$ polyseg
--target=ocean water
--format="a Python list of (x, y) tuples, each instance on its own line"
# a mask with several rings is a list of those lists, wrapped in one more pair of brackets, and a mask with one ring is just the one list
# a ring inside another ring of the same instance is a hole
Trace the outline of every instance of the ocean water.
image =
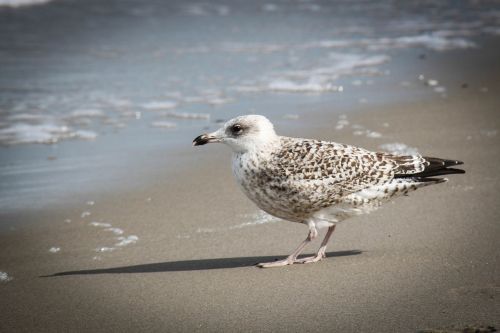
[[(222, 121), (244, 113), (259, 113), (269, 117), (280, 127), (297, 126), (309, 111), (323, 105), (344, 105), (421, 98), (423, 93), (446, 96), (447, 90), (438, 80), (413, 73), (410, 66), (417, 56), (480, 47), (481, 37), (500, 35), (500, 6), (498, 2), (478, 1), (310, 1), (185, 1), (13, 0), (0, 0), (0, 211), (39, 208), (65, 200), (75, 194), (116, 185), (136, 177), (140, 183), (140, 170), (154, 156), (188, 148), (193, 136), (216, 127)], [(431, 89), (403, 89), (394, 93), (394, 81), (404, 87), (415, 82), (402, 80), (408, 77)], [(359, 134), (375, 137), (380, 134), (359, 128)]]

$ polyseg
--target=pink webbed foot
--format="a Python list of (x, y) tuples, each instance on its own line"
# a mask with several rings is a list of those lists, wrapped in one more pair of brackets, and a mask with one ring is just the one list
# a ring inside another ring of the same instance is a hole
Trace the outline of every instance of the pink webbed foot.
[(291, 255), (284, 259), (272, 262), (262, 263), (257, 264), (257, 266), (263, 268), (267, 268), (280, 267), (297, 263), (301, 263), (301, 264), (317, 262), (326, 257), (325, 250), (326, 252), (326, 245), (330, 237), (334, 230), (335, 225), (330, 226), (320, 248), (315, 256), (308, 257), (299, 259), (296, 258), (302, 251), (306, 245), (314, 239), (318, 234), (316, 229), (314, 223), (309, 224), (310, 230), (308, 236)]
[(305, 264), (310, 263), (314, 263), (319, 261), (326, 257), (325, 253), (319, 253), (314, 256), (307, 257), (303, 258), (296, 259), (295, 262), (296, 263)]
[(258, 263), (257, 266), (261, 268), (269, 268), (280, 267), (288, 265), (292, 265), (295, 261), (293, 259), (289, 258), (286, 258), (284, 259), (271, 262), (262, 263)]

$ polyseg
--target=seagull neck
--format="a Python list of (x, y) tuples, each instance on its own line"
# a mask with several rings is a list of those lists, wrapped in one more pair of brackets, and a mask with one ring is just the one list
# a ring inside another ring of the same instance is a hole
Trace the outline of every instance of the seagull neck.
[(235, 152), (235, 155), (244, 156), (247, 158), (251, 158), (259, 160), (265, 160), (271, 157), (274, 152), (278, 150), (281, 146), (281, 142), (280, 137), (276, 135), (276, 136), (271, 139), (267, 137), (265, 141), (256, 141), (244, 151)]

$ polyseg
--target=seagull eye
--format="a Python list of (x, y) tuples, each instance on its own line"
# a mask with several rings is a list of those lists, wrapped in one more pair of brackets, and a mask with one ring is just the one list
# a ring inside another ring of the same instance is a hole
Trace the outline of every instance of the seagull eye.
[(243, 129), (241, 125), (237, 124), (236, 124), (231, 127), (231, 132), (236, 135), (241, 134), (241, 133)]

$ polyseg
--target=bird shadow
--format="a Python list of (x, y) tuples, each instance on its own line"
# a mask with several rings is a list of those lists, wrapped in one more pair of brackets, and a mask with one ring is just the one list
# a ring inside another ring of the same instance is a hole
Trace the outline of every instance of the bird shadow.
[[(215, 269), (222, 269), (237, 268), (253, 266), (260, 262), (272, 261), (285, 256), (262, 256), (258, 257), (237, 257), (223, 258), (207, 259), (189, 260), (177, 261), (154, 263), (98, 269), (80, 270), (62, 272), (39, 277), (54, 277), (72, 275), (85, 275), (108, 274), (139, 273), (171, 272), (182, 271), (210, 270)], [(357, 255), (361, 254), (362, 250), (351, 250), (347, 251), (327, 252), (327, 258)]]

